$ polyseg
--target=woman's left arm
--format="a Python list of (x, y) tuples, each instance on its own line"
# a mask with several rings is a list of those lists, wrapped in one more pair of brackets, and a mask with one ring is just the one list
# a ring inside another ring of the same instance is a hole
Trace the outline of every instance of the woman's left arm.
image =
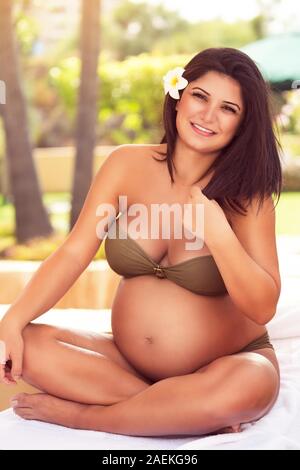
[(232, 228), (220, 206), (215, 200), (209, 200), (202, 192), (198, 186), (193, 186), (191, 191), (190, 202), (204, 204), (204, 240), (210, 251), (217, 265), (231, 299), (246, 316), (258, 324), (264, 325), (270, 321), (275, 314), (281, 288), (280, 274), (276, 247), (275, 226), (275, 212), (272, 197), (265, 199), (258, 213), (258, 200), (254, 199), (249, 207), (246, 216), (238, 215), (231, 218)]

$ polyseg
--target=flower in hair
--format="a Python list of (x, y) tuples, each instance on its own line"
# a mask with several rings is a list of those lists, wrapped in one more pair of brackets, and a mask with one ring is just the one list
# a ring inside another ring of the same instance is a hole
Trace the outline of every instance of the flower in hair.
[(167, 72), (167, 74), (163, 77), (165, 94), (169, 93), (171, 97), (175, 99), (179, 99), (179, 94), (178, 90), (184, 89), (188, 84), (188, 81), (181, 75), (184, 73), (185, 69), (181, 67), (177, 67)]

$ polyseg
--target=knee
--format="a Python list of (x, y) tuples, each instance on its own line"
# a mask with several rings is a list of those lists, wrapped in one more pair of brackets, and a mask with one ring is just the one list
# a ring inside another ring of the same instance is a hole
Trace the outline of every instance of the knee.
[(24, 329), (22, 333), (24, 342), (23, 363), (22, 370), (22, 374), (25, 379), (30, 378), (34, 375), (39, 372), (45, 355), (47, 352), (49, 341), (54, 339), (54, 329), (51, 325), (29, 323)]
[(236, 394), (232, 394), (225, 399), (227, 413), (232, 416), (236, 416), (243, 421), (258, 419), (264, 415), (273, 405), (278, 394), (279, 386), (279, 380), (276, 371), (256, 363), (248, 363), (247, 367), (239, 368), (236, 372), (237, 381), (240, 385), (245, 384), (239, 387), (234, 387)]
[(24, 341), (28, 340), (33, 341), (36, 339), (40, 339), (41, 337), (45, 338), (46, 337), (54, 337), (55, 327), (45, 324), (30, 323), (25, 326), (25, 327), (22, 332)]
[(29, 354), (36, 351), (37, 349), (42, 348), (45, 343), (48, 339), (55, 339), (55, 328), (49, 325), (43, 324), (38, 324), (30, 323), (23, 329), (22, 333), (24, 344), (24, 353)]

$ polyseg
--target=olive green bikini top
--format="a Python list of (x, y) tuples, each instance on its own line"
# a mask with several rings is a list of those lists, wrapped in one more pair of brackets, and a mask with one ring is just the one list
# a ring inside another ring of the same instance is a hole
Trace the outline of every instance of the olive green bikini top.
[[(116, 238), (107, 236), (105, 240), (105, 252), (107, 261), (110, 267), (117, 273), (127, 278), (143, 275), (155, 275), (159, 278), (166, 278), (183, 287), (197, 294), (202, 295), (214, 296), (227, 294), (227, 290), (213, 257), (210, 255), (200, 256), (169, 266), (161, 266), (149, 257), (140, 245), (126, 233), (126, 238), (118, 238), (118, 230), (116, 230)], [(120, 226), (118, 223), (119, 229), (120, 234)]]

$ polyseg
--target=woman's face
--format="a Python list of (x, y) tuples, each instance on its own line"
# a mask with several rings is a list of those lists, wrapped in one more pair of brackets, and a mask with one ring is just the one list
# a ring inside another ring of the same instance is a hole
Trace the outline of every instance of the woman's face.
[[(210, 71), (189, 84), (184, 90), (180, 100), (176, 104), (177, 115), (176, 118), (176, 124), (179, 138), (188, 146), (200, 152), (208, 153), (220, 150), (228, 144), (232, 139), (237, 131), (243, 115), (243, 105), (241, 91), (239, 83), (232, 78), (214, 71)], [(200, 130), (197, 130), (193, 124), (200, 126)]]

